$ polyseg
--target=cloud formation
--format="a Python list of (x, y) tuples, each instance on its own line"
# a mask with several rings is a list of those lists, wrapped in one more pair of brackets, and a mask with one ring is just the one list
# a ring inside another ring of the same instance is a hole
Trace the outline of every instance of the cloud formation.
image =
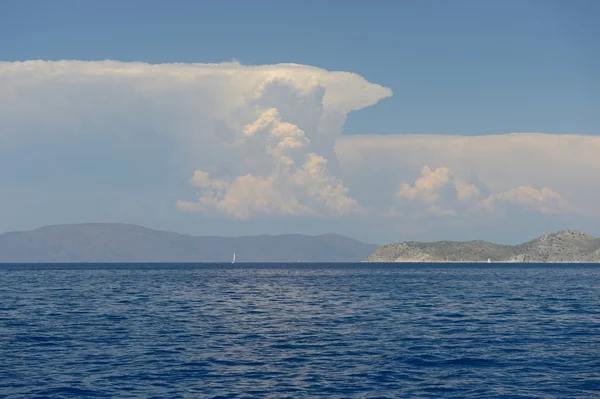
[(363, 211), (356, 201), (348, 196), (348, 190), (339, 179), (331, 175), (327, 169), (327, 160), (323, 157), (309, 152), (304, 163), (297, 167), (289, 157), (282, 157), (281, 162), (273, 173), (265, 177), (257, 177), (250, 174), (237, 177), (232, 181), (211, 178), (207, 172), (195, 171), (190, 183), (202, 190), (198, 200), (193, 202), (179, 200), (176, 204), (180, 210), (188, 212), (220, 212), (241, 219), (247, 219), (254, 215), (328, 215), (346, 215)]
[[(255, 121), (244, 126), (241, 130), (241, 137), (236, 142), (246, 148), (254, 148), (253, 154), (257, 157), (256, 162), (266, 162), (271, 165), (257, 175), (249, 174), (235, 177), (230, 183), (220, 180), (212, 182), (209, 190), (204, 189), (197, 202), (178, 201), (177, 206), (184, 211), (217, 211), (242, 219), (247, 219), (256, 214), (283, 214), (292, 215), (333, 213), (343, 215), (361, 210), (356, 201), (348, 196), (348, 190), (341, 181), (329, 172), (326, 158), (314, 152), (319, 150), (318, 146), (308, 151), (311, 141), (299, 126), (282, 120), (277, 108), (270, 108), (263, 110), (259, 108), (260, 113)], [(323, 149), (329, 153), (334, 147)], [(195, 174), (206, 172), (196, 171)]]
[[(379, 232), (395, 222), (423, 231), (436, 230), (438, 223), (492, 224), (505, 219), (520, 221), (524, 215), (551, 220), (572, 216), (588, 221), (599, 216), (600, 136), (533, 134), (526, 133), (485, 136), (412, 135), (407, 134), (350, 136), (341, 134), (348, 113), (368, 107), (392, 95), (391, 89), (369, 82), (357, 74), (294, 64), (250, 66), (235, 63), (207, 64), (152, 64), (109, 61), (29, 61), (0, 63), (0, 180), (9, 193), (2, 198), (10, 203), (0, 208), (1, 216), (19, 221), (33, 209), (45, 209), (37, 214), (54, 215), (59, 207), (63, 215), (86, 215), (90, 209), (99, 209), (98, 217), (122, 220), (136, 212), (140, 221), (162, 212), (166, 218), (191, 220), (190, 213), (239, 221), (273, 220), (279, 216), (301, 216), (312, 221), (325, 218), (323, 230), (332, 231), (331, 217)], [(412, 223), (417, 216), (424, 224)]]
[(490, 211), (494, 211), (494, 205), (499, 202), (503, 202), (515, 205), (526, 211), (535, 211), (543, 213), (566, 213), (572, 211), (569, 203), (557, 192), (549, 188), (545, 187), (539, 190), (531, 186), (518, 186), (518, 187), (487, 197), (482, 200), (483, 208)]
[(407, 183), (402, 183), (395, 195), (399, 198), (422, 203), (429, 214), (441, 216), (458, 216), (467, 212), (475, 212), (480, 211), (491, 213), (506, 212), (506, 205), (511, 205), (522, 211), (548, 213), (560, 213), (569, 211), (570, 207), (567, 201), (558, 193), (549, 188), (545, 187), (540, 190), (528, 185), (522, 185), (503, 192), (492, 194), (486, 196), (478, 186), (456, 177), (451, 169), (443, 167), (437, 168), (433, 170), (427, 165), (421, 169), (421, 175), (412, 186)]
[(600, 173), (600, 136), (537, 134), (523, 133), (485, 136), (395, 135), (344, 136), (336, 142), (336, 152), (346, 176), (351, 176), (356, 180), (369, 181), (368, 176), (386, 176), (387, 183), (376, 183), (370, 180), (370, 191), (387, 192), (386, 197), (394, 196), (403, 203), (381, 203), (379, 207), (390, 206), (394, 207), (392, 214), (400, 214), (404, 204), (420, 202), (432, 213), (448, 216), (477, 212), (483, 217), (487, 214), (503, 215), (512, 210), (550, 214), (567, 214), (600, 217), (600, 212), (596, 205), (600, 199), (600, 185), (595, 184)]
[(268, 214), (289, 214), (341, 215), (359, 212), (361, 208), (329, 166), (336, 163), (334, 145), (349, 112), (369, 106), (392, 94), (390, 89), (368, 82), (359, 75), (345, 72), (332, 72), (309, 66), (291, 64), (244, 66), (237, 63), (209, 64), (174, 64), (152, 65), (142, 63), (61, 61), (57, 62), (28, 61), (12, 63), (0, 63), (0, 84), (4, 88), (0, 103), (6, 105), (0, 113), (6, 127), (0, 131), (18, 141), (26, 141), (28, 136), (48, 134), (68, 140), (81, 135), (111, 137), (116, 147), (123, 141), (142, 141), (166, 135), (174, 142), (173, 156), (184, 170), (193, 175), (191, 184), (200, 191), (197, 200), (179, 200), (176, 205), (180, 210), (189, 212), (220, 213), (242, 219)]

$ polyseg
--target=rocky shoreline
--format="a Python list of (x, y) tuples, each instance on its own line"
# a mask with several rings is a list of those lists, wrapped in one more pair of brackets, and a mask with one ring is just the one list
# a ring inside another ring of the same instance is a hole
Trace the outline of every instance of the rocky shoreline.
[(472, 241), (460, 242), (456, 241), (420, 242), (405, 242), (388, 245), (377, 248), (364, 262), (436, 263), (484, 263), (488, 261), (496, 263), (596, 263), (600, 262), (600, 239), (579, 231), (571, 230), (565, 230), (537, 238), (519, 245), (501, 245), (485, 241)]

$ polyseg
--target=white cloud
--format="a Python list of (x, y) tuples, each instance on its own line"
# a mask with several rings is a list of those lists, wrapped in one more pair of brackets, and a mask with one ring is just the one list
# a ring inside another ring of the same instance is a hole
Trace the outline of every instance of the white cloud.
[[(459, 209), (458, 214), (463, 214), (466, 209), (476, 209), (485, 213), (505, 214), (511, 206), (526, 212), (540, 212), (546, 214), (567, 214), (600, 217), (600, 212), (596, 205), (600, 200), (600, 184), (595, 184), (600, 174), (600, 136), (536, 134), (506, 134), (489, 136), (396, 135), (382, 136), (345, 136), (336, 141), (336, 151), (344, 172), (345, 181), (352, 188), (359, 182), (368, 182), (371, 190), (385, 191), (389, 187), (394, 187), (396, 198), (417, 198), (427, 205), (435, 204), (442, 209)], [(373, 183), (373, 176), (386, 176), (387, 182)], [(398, 205), (390, 203), (379, 206), (395, 206), (397, 215), (401, 210)], [(430, 213), (441, 213), (435, 208), (430, 208)]]
[[(240, 219), (248, 219), (255, 215), (277, 214), (282, 215), (346, 215), (363, 211), (356, 201), (348, 196), (348, 190), (340, 179), (334, 176), (328, 169), (328, 160), (315, 152), (331, 152), (334, 148), (324, 148), (318, 145), (313, 145), (307, 134), (297, 125), (283, 120), (278, 108), (265, 108), (255, 106), (256, 120), (242, 126), (234, 137), (233, 143), (238, 147), (250, 151), (245, 154), (248, 170), (257, 165), (263, 166), (247, 174), (235, 177), (231, 182), (217, 179), (210, 179), (207, 171), (196, 170), (190, 184), (203, 189), (196, 202), (178, 201), (177, 206), (181, 211), (210, 213), (218, 212)], [(300, 119), (297, 123), (309, 125), (318, 130), (318, 120), (313, 121)], [(303, 95), (312, 97), (313, 93), (307, 90)], [(253, 101), (262, 102), (261, 98), (254, 96)], [(319, 139), (313, 130), (311, 137)], [(319, 110), (315, 115), (323, 115)], [(318, 102), (313, 106), (320, 107)]]
[(187, 212), (221, 212), (239, 219), (247, 219), (257, 213), (268, 214), (306, 214), (312, 211), (309, 207), (301, 204), (288, 191), (287, 193), (279, 187), (277, 178), (273, 176), (262, 178), (249, 175), (236, 177), (232, 183), (214, 184), (211, 179), (210, 183), (211, 189), (205, 190), (196, 202), (178, 201), (177, 205), (180, 210)]
[(454, 172), (448, 168), (444, 167), (433, 169), (426, 165), (421, 169), (421, 177), (416, 180), (413, 186), (405, 182), (401, 184), (396, 194), (398, 198), (419, 202), (425, 205), (428, 213), (439, 216), (457, 216), (462, 213), (480, 210), (491, 213), (499, 211), (504, 211), (507, 204), (513, 205), (520, 210), (545, 213), (565, 213), (570, 211), (570, 207), (567, 201), (558, 193), (549, 188), (545, 187), (539, 190), (531, 186), (519, 186), (506, 191), (485, 196), (482, 190), (474, 184), (455, 177)]
[(455, 181), (456, 194), (459, 201), (466, 202), (482, 197), (482, 192), (480, 188), (473, 184), (471, 184), (459, 179)]
[(453, 174), (451, 170), (447, 168), (439, 168), (432, 170), (429, 166), (425, 165), (421, 171), (421, 178), (417, 179), (413, 187), (406, 183), (403, 183), (396, 195), (402, 198), (407, 198), (413, 200), (418, 199), (428, 204), (435, 204), (440, 198), (440, 190), (450, 182), (453, 178)]
[(413, 186), (405, 182), (401, 184), (400, 188), (396, 193), (396, 197), (424, 203), (427, 207), (427, 212), (434, 215), (441, 216), (457, 216), (456, 210), (446, 208), (441, 206), (442, 200), (442, 191), (448, 186), (452, 184), (454, 176), (453, 172), (449, 169), (443, 167), (433, 170), (427, 165), (421, 169), (421, 177), (416, 180)]
[(537, 211), (543, 213), (557, 213), (568, 212), (571, 210), (568, 202), (557, 192), (549, 188), (545, 187), (539, 190), (531, 186), (520, 186), (509, 190), (496, 194), (485, 199), (487, 209), (493, 210), (493, 202), (503, 201), (510, 204), (516, 205), (528, 211)]
[(204, 190), (196, 202), (178, 201), (177, 205), (180, 210), (187, 212), (219, 212), (240, 219), (247, 219), (255, 215), (344, 215), (364, 212), (356, 201), (348, 196), (348, 190), (339, 179), (331, 175), (327, 170), (327, 159), (310, 152), (302, 165), (298, 167), (286, 157), (282, 157), (279, 167), (269, 176), (259, 177), (250, 174), (236, 177), (232, 182), (216, 179), (211, 179), (208, 173), (197, 170), (189, 183)]
[(141, 147), (149, 140), (167, 136), (173, 144), (171, 156), (183, 171), (193, 175), (190, 184), (200, 190), (197, 201), (178, 201), (178, 208), (185, 211), (217, 212), (243, 219), (259, 214), (345, 214), (357, 212), (360, 208), (340, 179), (330, 169), (330, 163), (336, 164), (334, 142), (341, 133), (347, 113), (373, 104), (392, 94), (390, 89), (368, 82), (359, 75), (346, 72), (333, 72), (310, 66), (291, 64), (245, 66), (238, 63), (208, 64), (170, 64), (152, 65), (143, 63), (63, 61), (0, 62), (0, 121), (0, 134), (20, 144), (49, 136), (55, 139), (70, 140), (75, 137), (110, 137), (115, 148), (124, 142), (138, 142)]
[[(169, 203), (177, 217), (189, 219), (188, 211), (243, 220), (273, 215), (343, 216), (361, 226), (371, 223), (376, 231), (387, 228), (387, 217), (398, 223), (419, 214), (431, 224), (410, 224), (412, 229), (436, 230), (436, 223), (494, 223), (503, 218), (516, 218), (515, 213), (550, 219), (574, 215), (584, 220), (599, 216), (600, 136), (533, 134), (511, 134), (491, 136), (398, 135), (341, 136), (347, 113), (367, 107), (391, 95), (390, 89), (369, 82), (356, 74), (293, 64), (246, 66), (238, 63), (149, 65), (144, 63), (63, 61), (0, 62), (0, 159), (12, 159), (0, 164), (5, 170), (19, 162), (20, 168), (5, 173), (19, 190), (43, 201), (50, 214), (52, 205), (77, 197), (80, 204), (102, 197), (90, 207), (102, 208), (103, 202), (114, 201), (111, 209), (120, 209), (121, 197), (107, 191), (117, 185), (129, 195), (137, 190), (140, 203), (164, 192), (158, 209)], [(117, 211), (108, 215), (116, 220), (121, 216)], [(61, 205), (66, 215), (71, 205)], [(35, 188), (43, 183), (47, 191)]]

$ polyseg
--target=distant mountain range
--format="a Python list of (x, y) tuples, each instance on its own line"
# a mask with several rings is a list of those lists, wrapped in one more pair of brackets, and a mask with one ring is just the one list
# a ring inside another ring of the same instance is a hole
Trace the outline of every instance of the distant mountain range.
[(312, 236), (297, 234), (247, 236), (236, 237), (195, 236), (150, 229), (135, 225), (114, 223), (92, 223), (48, 226), (29, 231), (0, 234), (0, 263), (68, 262), (231, 262), (234, 252), (237, 262), (357, 262), (362, 261), (367, 262), (486, 262), (489, 258), (491, 262), (543, 263), (600, 262), (600, 239), (578, 231), (568, 230), (546, 235), (519, 245), (502, 245), (480, 240), (472, 241), (404, 242), (379, 247), (337, 234), (327, 234)]
[(311, 236), (297, 234), (249, 236), (237, 237), (194, 236), (150, 229), (141, 226), (125, 224), (94, 223), (48, 226), (29, 231), (0, 234), (0, 262), (150, 262), (231, 262), (234, 252), (238, 262), (359, 262), (375, 250), (378, 246), (361, 242), (342, 235), (330, 234)]
[(512, 246), (500, 245), (485, 241), (476, 241), (458, 242), (454, 241), (422, 242), (406, 242), (393, 244), (380, 247), (363, 261), (368, 262), (487, 262), (488, 258), (493, 262), (544, 263), (593, 263), (600, 262), (600, 239), (578, 231), (566, 230), (543, 236), (519, 245)]

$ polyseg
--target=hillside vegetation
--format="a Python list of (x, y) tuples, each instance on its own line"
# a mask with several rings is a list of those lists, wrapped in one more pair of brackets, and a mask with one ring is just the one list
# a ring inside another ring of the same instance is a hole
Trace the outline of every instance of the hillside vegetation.
[(567, 230), (546, 235), (519, 245), (512, 246), (495, 244), (487, 241), (474, 241), (460, 242), (456, 241), (420, 242), (405, 242), (388, 245), (377, 248), (371, 255), (363, 261), (368, 262), (487, 262), (488, 258), (493, 262), (545, 263), (600, 262), (600, 239), (594, 237), (578, 231)]

